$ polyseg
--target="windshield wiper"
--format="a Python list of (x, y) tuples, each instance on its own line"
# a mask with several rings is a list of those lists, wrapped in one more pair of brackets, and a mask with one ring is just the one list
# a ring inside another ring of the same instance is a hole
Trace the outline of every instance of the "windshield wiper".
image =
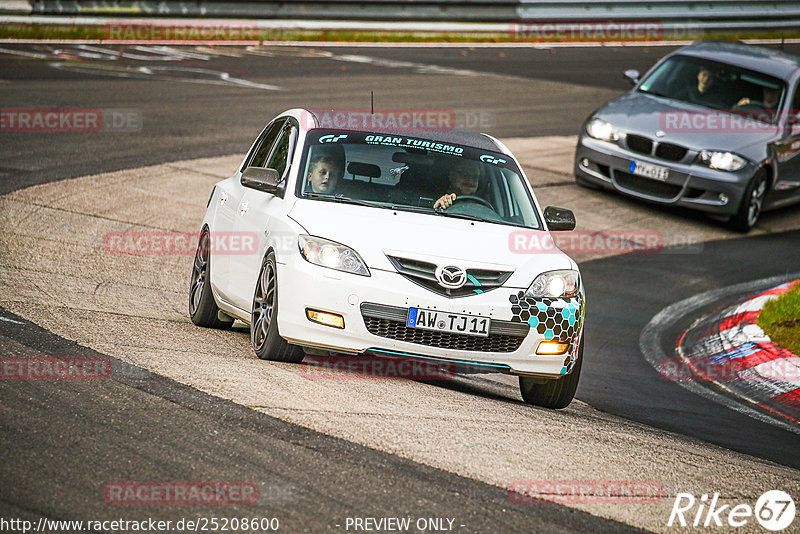
[(533, 228), (529, 226), (509, 221), (488, 219), (478, 217), (471, 215), (448, 212), (444, 210), (413, 206), (409, 205), (392, 205), (390, 209), (401, 211), (406, 211), (418, 213), (432, 214), (464, 219), (488, 223), (507, 225), (534, 230), (541, 230), (541, 228)]
[(651, 90), (647, 90), (639, 89), (639, 91), (648, 94), (656, 96), (673, 100), (677, 100), (676, 98), (660, 92)]
[(341, 194), (331, 195), (310, 192), (304, 194), (302, 198), (310, 198), (324, 200), (347, 203), (369, 207), (376, 207), (383, 208), (384, 206), (366, 201), (347, 197)]
[(483, 218), (468, 214), (448, 212), (443, 209), (437, 209), (433, 211), (439, 215), (450, 217), (482, 222), (498, 222), (492, 220)]
[(419, 206), (405, 205), (401, 205), (393, 204), (390, 208), (394, 210), (405, 211), (423, 213), (431, 213), (434, 211), (433, 208), (428, 208)]

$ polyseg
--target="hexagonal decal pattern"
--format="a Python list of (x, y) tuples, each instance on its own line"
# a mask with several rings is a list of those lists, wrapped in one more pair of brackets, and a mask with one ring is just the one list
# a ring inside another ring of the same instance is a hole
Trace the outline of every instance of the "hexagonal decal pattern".
[(523, 291), (515, 295), (510, 295), (512, 322), (526, 322), (548, 341), (554, 339), (566, 344), (578, 335), (582, 324), (583, 314), (582, 304), (580, 296), (564, 298), (547, 298), (537, 299), (529, 297), (525, 297)]
[(580, 341), (579, 337), (584, 319), (584, 310), (582, 300), (580, 296), (564, 298), (544, 298), (538, 299), (525, 296), (523, 291), (509, 297), (511, 304), (512, 322), (525, 322), (546, 340), (556, 340), (560, 342), (569, 344), (565, 358), (564, 365), (560, 371), (562, 375), (571, 372), (577, 360)]

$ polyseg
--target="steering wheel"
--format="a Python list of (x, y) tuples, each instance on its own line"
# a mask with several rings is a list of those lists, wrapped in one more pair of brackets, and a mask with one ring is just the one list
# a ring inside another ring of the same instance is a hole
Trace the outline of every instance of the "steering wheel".
[(766, 110), (768, 109), (766, 105), (759, 101), (751, 100), (749, 103), (741, 105), (734, 106), (734, 109), (739, 110)]
[(477, 196), (471, 195), (464, 195), (462, 196), (456, 196), (455, 200), (453, 200), (453, 204), (463, 201), (479, 203), (492, 210), (495, 211), (493, 206), (485, 199)]

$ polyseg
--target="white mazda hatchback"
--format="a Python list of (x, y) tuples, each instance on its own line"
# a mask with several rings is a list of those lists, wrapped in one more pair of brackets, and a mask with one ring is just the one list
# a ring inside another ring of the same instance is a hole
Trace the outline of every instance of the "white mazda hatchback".
[(258, 358), (299, 363), (312, 348), (342, 354), (423, 360), (464, 370), (518, 374), (522, 396), (527, 403), (554, 408), (565, 408), (575, 395), (583, 357), (584, 288), (576, 263), (552, 244), (549, 231), (574, 229), (575, 221), (571, 211), (549, 207), (542, 212), (527, 179), (509, 149), (489, 135), (449, 131), (421, 135), (322, 128), (314, 112), (294, 108), (278, 116), (259, 135), (235, 175), (214, 185), (203, 222), (191, 279), (190, 316), (196, 325), (226, 329), (237, 319), (250, 325), (252, 346)]

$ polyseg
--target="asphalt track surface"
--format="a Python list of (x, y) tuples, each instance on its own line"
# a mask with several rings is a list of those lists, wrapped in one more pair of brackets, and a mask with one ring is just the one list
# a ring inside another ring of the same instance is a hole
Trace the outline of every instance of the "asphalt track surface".
[[(0, 193), (66, 178), (169, 161), (242, 152), (271, 116), (294, 106), (365, 108), (368, 90), (375, 89), (378, 107), (447, 107), (492, 112), (497, 137), (575, 134), (584, 117), (611, 95), (624, 91), (628, 84), (619, 73), (626, 68), (647, 69), (667, 48), (624, 48), (528, 50), (461, 49), (330, 49), (333, 54), (381, 58), (383, 65), (281, 49), (267, 55), (209, 55), (209, 60), (182, 61), (180, 65), (227, 72), (232, 77), (283, 87), (275, 91), (186, 80), (185, 71), (173, 82), (149, 80), (147, 75), (124, 78), (141, 60), (83, 58), (70, 46), (5, 46), (30, 55), (0, 54), (0, 100), (3, 108), (133, 108), (141, 111), (146, 129), (134, 134), (0, 133)], [(0, 471), (0, 507), (4, 516), (62, 518), (100, 516), (97, 480), (119, 479), (190, 480), (201, 472), (206, 479), (231, 478), (235, 473), (265, 482), (264, 495), (292, 495), (292, 499), (265, 502), (264, 515), (281, 515), (289, 531), (334, 529), (337, 518), (349, 516), (386, 516), (408, 512), (415, 516), (456, 517), (472, 531), (622, 531), (630, 527), (557, 505), (517, 508), (500, 489), (307, 430), (204, 394), (167, 379), (144, 383), (116, 378), (98, 388), (79, 383), (0, 383), (0, 441), (4, 467)], [(797, 435), (736, 413), (663, 380), (638, 352), (639, 333), (650, 318), (669, 304), (710, 289), (798, 270), (800, 233), (791, 233), (705, 244), (702, 253), (691, 255), (627, 255), (581, 264), (588, 291), (586, 362), (577, 397), (598, 409), (797, 468)], [(3, 354), (85, 354), (85, 350), (1, 310), (7, 321), (0, 321), (0, 348)], [(426, 87), (423, 79), (426, 64), (469, 71), (464, 84), (446, 88)], [(661, 339), (668, 353), (679, 330)], [(54, 68), (51, 62), (71, 61), (69, 70)], [(195, 509), (167, 513), (188, 516)], [(112, 62), (117, 74), (107, 74)]]

